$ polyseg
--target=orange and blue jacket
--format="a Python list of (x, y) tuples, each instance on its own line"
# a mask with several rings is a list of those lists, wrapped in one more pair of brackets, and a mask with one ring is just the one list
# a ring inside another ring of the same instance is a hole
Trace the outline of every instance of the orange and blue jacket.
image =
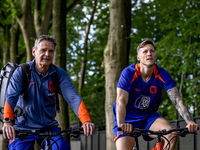
[[(15, 129), (28, 129), (26, 130), (33, 129), (45, 129), (53, 127), (58, 126), (58, 122), (55, 120), (56, 114), (56, 105), (55, 90), (52, 83), (51, 74), (57, 71), (59, 82), (59, 87), (58, 92), (66, 101), (70, 106), (82, 123), (84, 123), (87, 121), (91, 121), (89, 114), (81, 97), (77, 93), (75, 88), (68, 74), (62, 69), (52, 64), (50, 66), (49, 70), (45, 76), (38, 71), (35, 66), (35, 59), (34, 61), (29, 62), (31, 74), (31, 79), (27, 91), (27, 99), (25, 105), (25, 121), (22, 116), (16, 118), (15, 121), (15, 126), (14, 124)], [(23, 109), (23, 94), (20, 94), (22, 89), (22, 71), (21, 67), (18, 67), (13, 74), (10, 80), (7, 90), (6, 95), (6, 99), (4, 113), (4, 118), (14, 119), (14, 107), (17, 105)], [(57, 67), (57, 69), (54, 68)]]

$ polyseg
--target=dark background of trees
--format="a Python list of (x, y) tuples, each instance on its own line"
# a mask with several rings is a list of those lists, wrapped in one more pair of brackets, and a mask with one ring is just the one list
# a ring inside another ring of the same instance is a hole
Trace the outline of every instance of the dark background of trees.
[[(192, 115), (193, 116), (199, 116), (200, 98), (200, 74), (200, 18), (200, 1), (194, 0), (170, 0), (166, 1), (160, 0), (153, 1), (131, 0), (131, 28), (130, 41), (130, 46), (128, 60), (129, 64), (137, 62), (136, 57), (136, 46), (143, 40), (147, 38), (153, 39), (157, 46), (157, 64), (167, 70), (171, 75)], [(77, 90), (83, 99), (90, 114), (92, 119), (96, 126), (96, 130), (105, 130), (106, 121), (105, 120), (105, 90), (104, 53), (108, 40), (110, 20), (109, 11), (109, 2), (105, 0), (67, 0), (64, 4), (64, 16), (66, 23), (61, 22), (60, 26), (65, 28), (61, 32), (65, 32), (66, 37), (61, 36), (56, 40), (66, 45), (61, 47), (62, 51), (57, 58), (62, 62), (62, 66), (70, 76)], [(19, 1), (15, 0), (0, 0), (0, 66), (2, 67), (6, 62), (10, 61), (20, 63), (29, 61), (33, 58), (29, 54), (33, 45), (34, 38), (40, 34), (47, 34), (51, 36), (58, 37), (55, 33), (57, 27), (52, 25), (56, 23), (53, 17), (54, 8), (53, 0), (48, 1), (42, 0), (23, 0)], [(168, 120), (181, 119), (175, 108), (167, 96), (165, 91), (163, 91), (161, 109), (159, 109), (159, 113)], [(79, 121), (69, 106), (69, 123), (71, 123)], [(27, 37), (23, 28), (26, 22), (30, 23), (27, 28)], [(82, 86), (79, 80), (83, 76)], [(113, 112), (111, 107), (110, 113)], [(29, 2), (29, 6), (25, 4)], [(64, 39), (64, 43), (60, 41)], [(126, 53), (126, 48), (123, 53)]]

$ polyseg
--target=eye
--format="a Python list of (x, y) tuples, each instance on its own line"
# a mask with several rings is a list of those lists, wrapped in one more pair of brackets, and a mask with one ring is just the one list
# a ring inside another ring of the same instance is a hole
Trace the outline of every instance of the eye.
[(52, 53), (50, 54), (54, 53), (54, 50), (49, 50), (49, 53)]
[(45, 52), (45, 49), (43, 49), (39, 50), (43, 53)]

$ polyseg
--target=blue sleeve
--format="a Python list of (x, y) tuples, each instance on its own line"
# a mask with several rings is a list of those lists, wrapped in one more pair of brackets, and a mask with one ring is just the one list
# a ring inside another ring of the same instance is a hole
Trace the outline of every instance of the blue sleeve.
[(117, 85), (117, 88), (120, 88), (128, 92), (129, 93), (131, 89), (131, 83), (133, 80), (134, 74), (135, 72), (133, 68), (131, 71), (130, 67), (128, 67), (124, 69), (121, 74)]
[(82, 99), (78, 94), (68, 74), (63, 69), (59, 68), (56, 70), (58, 71), (59, 83), (59, 92), (67, 102), (70, 106), (77, 116), (78, 116), (78, 110)]
[(4, 116), (5, 116), (12, 119), (14, 118), (14, 108), (17, 102), (22, 89), (22, 79), (23, 81), (22, 75), (22, 71), (21, 67), (17, 67), (10, 79), (6, 93), (6, 100), (4, 110)]
[(174, 88), (172, 87), (176, 87), (175, 86), (174, 82), (171, 76), (167, 71), (163, 69), (160, 75), (163, 79), (165, 82), (164, 84), (163, 82), (163, 87), (165, 90), (166, 91), (169, 89)]

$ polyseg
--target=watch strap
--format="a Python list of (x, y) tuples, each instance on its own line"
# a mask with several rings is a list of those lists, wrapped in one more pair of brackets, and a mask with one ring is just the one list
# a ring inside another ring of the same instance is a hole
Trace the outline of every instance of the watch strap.
[(9, 118), (6, 118), (2, 121), (5, 123), (11, 122), (13, 121)]

